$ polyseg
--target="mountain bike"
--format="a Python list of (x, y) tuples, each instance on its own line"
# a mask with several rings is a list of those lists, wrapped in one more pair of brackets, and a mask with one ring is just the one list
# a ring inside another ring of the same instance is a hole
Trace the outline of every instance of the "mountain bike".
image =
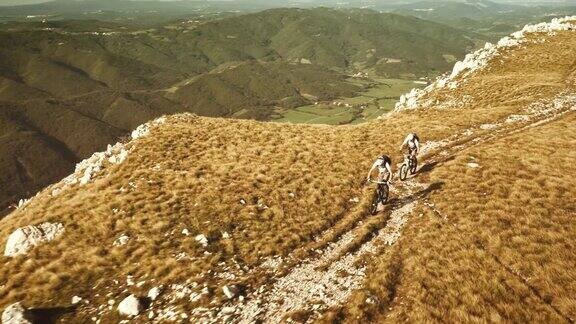
[(416, 173), (417, 167), (417, 157), (409, 154), (410, 155), (406, 155), (403, 163), (400, 168), (399, 173), (399, 177), (403, 182), (407, 177), (409, 171), (411, 175), (412, 174)]
[(375, 216), (378, 212), (378, 207), (381, 202), (384, 205), (387, 201), (389, 197), (389, 182), (387, 181), (379, 181), (369, 180), (370, 183), (373, 183), (377, 184), (377, 187), (374, 193), (374, 194), (370, 207), (370, 213)]

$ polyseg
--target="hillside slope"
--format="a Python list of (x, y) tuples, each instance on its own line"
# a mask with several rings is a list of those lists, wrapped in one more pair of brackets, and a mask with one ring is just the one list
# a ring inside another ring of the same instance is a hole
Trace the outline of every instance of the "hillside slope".
[[(401, 110), (369, 124), (339, 127), (294, 125), (180, 115), (163, 118), (136, 130), (130, 143), (119, 144), (79, 165), (75, 174), (44, 190), (0, 222), (1, 248), (15, 228), (43, 223), (62, 224), (64, 230), (55, 239), (32, 248), (26, 255), (0, 258), (0, 308), (19, 301), (39, 314), (47, 310), (64, 321), (87, 321), (116, 322), (122, 318), (116, 305), (130, 294), (145, 298), (150, 288), (160, 287), (161, 294), (134, 320), (159, 322), (180, 319), (219, 321), (261, 320), (274, 323), (281, 319), (360, 322), (475, 321), (571, 322), (576, 316), (575, 273), (574, 182), (574, 124), (576, 101), (576, 26), (561, 22), (525, 30), (515, 45), (500, 47), (484, 56), (485, 64), (470, 65), (475, 69), (460, 69), (444, 83), (417, 95), (412, 110)], [(374, 188), (360, 185), (374, 157), (387, 151), (399, 162), (398, 146), (405, 134), (416, 130), (423, 140), (422, 166), (413, 178), (392, 184), (392, 198), (381, 214), (369, 218), (366, 213)], [(71, 297), (80, 295), (82, 302), (70, 307)]]

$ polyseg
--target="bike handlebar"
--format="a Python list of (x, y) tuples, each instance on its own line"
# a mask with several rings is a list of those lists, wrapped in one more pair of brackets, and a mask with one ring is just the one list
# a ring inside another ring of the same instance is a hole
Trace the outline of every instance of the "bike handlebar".
[(385, 181), (381, 182), (382, 181), (376, 181), (369, 179), (368, 182), (370, 183), (381, 184), (385, 184), (390, 185), (390, 182), (389, 181)]

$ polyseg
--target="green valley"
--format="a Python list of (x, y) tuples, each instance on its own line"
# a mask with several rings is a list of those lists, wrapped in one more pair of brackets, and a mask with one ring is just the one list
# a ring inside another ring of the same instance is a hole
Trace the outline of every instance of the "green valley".
[(378, 77), (367, 78), (364, 79), (350, 79), (349, 82), (361, 86), (364, 90), (357, 93), (357, 96), (339, 98), (333, 101), (317, 102), (311, 105), (303, 106), (292, 109), (278, 108), (274, 110), (273, 120), (281, 122), (323, 124), (337, 125), (348, 124), (355, 124), (368, 121), (376, 118), (393, 109), (400, 96), (414, 88), (424, 87), (428, 82), (421, 80), (389, 79)]

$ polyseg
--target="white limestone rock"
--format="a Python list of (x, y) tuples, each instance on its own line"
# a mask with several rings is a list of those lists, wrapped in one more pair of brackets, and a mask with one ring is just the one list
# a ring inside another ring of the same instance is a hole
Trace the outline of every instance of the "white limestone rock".
[(130, 237), (125, 234), (123, 234), (115, 240), (113, 244), (115, 246), (122, 246), (128, 243)]
[(118, 310), (120, 314), (128, 316), (138, 316), (143, 309), (143, 306), (139, 298), (132, 294), (131, 295), (125, 298), (118, 306)]
[(59, 236), (64, 232), (64, 226), (60, 223), (52, 223), (46, 222), (38, 225), (29, 225), (15, 230), (8, 238), (5, 250), (4, 255), (8, 257), (13, 257), (25, 254), (32, 248), (36, 246), (53, 240)]
[(22, 306), (20, 302), (17, 302), (7, 307), (2, 314), (1, 321), (2, 319), (2, 324), (32, 324), (32, 321), (28, 317), (26, 313), (26, 309)]
[(207, 247), (208, 245), (208, 240), (206, 236), (202, 234), (198, 234), (200, 235), (195, 236), (195, 240), (201, 244), (202, 246)]
[(156, 300), (161, 293), (162, 291), (161, 287), (154, 287), (150, 289), (147, 295), (152, 301)]
[(226, 285), (222, 287), (222, 290), (224, 294), (228, 299), (232, 299), (238, 294), (238, 290), (236, 286), (233, 285), (231, 286)]

